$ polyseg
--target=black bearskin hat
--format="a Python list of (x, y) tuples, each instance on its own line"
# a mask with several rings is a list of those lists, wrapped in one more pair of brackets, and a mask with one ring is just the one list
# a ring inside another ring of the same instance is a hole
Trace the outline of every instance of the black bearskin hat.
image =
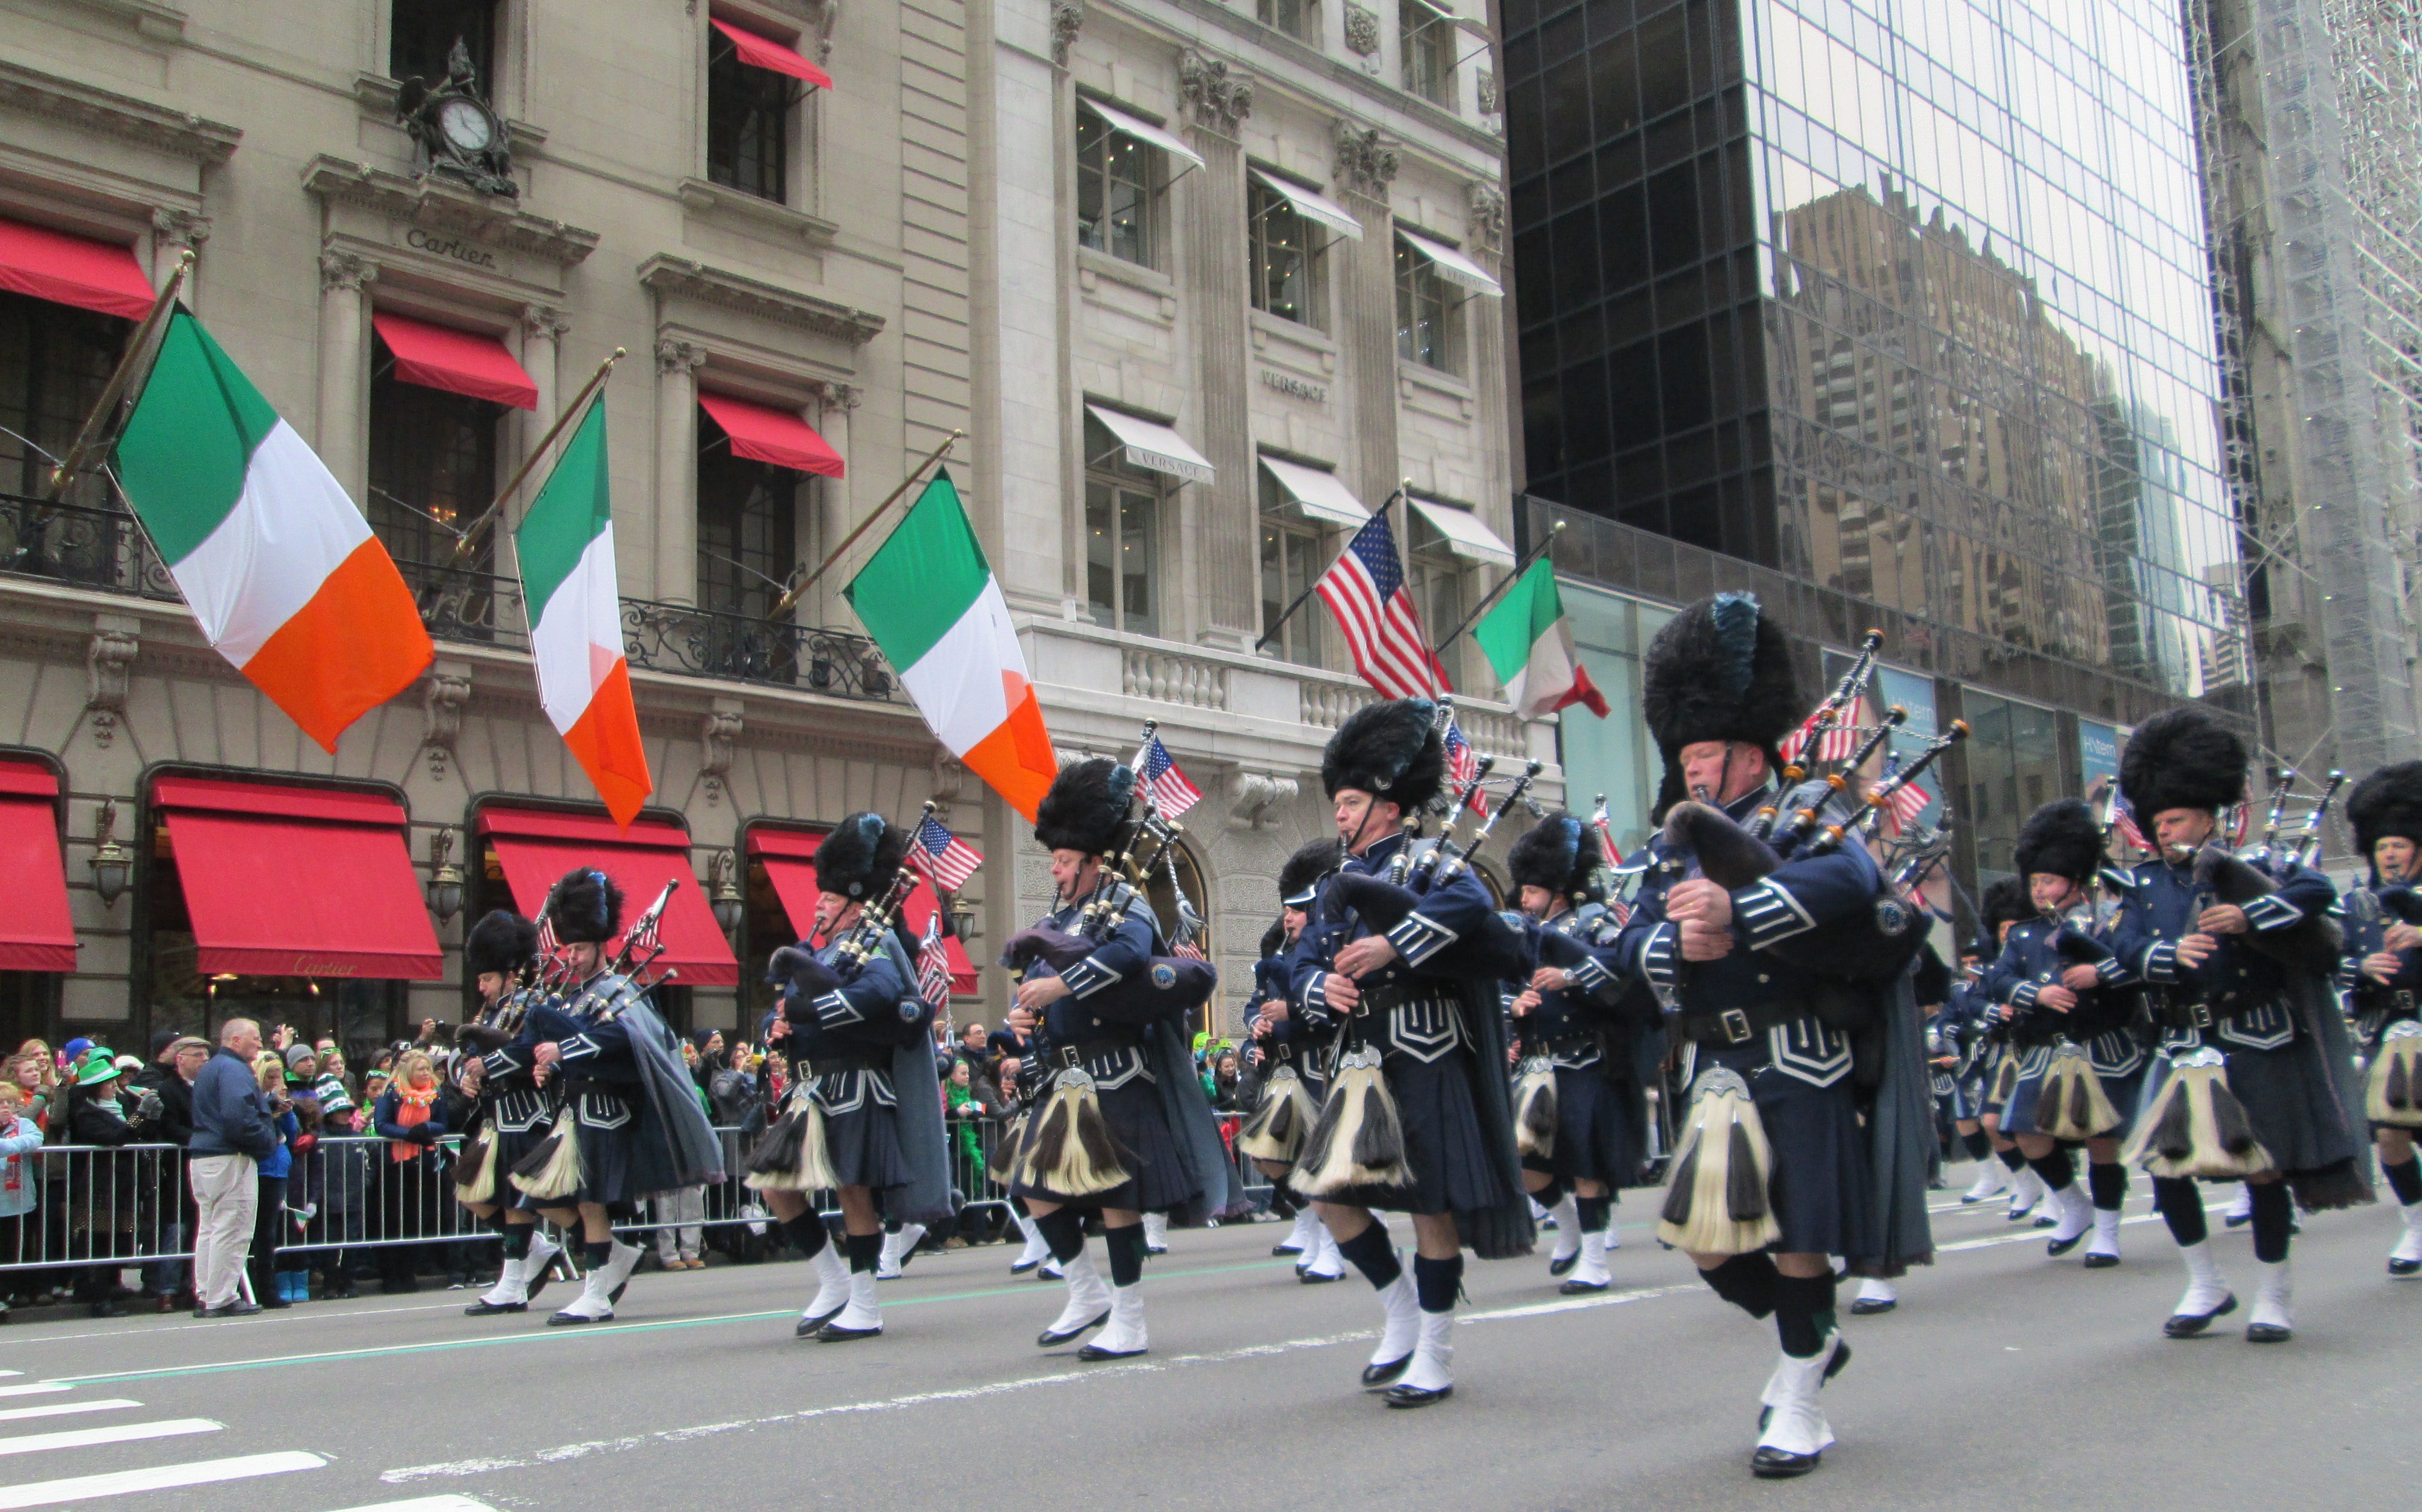
[(1518, 839), (1508, 854), (1507, 867), (1516, 887), (1534, 886), (1565, 897), (1583, 897), (1595, 891), (1595, 874), (1604, 858), (1597, 835), (1578, 818), (1568, 813), (1558, 812), (1550, 814)]
[(2037, 810), (2021, 827), (2015, 846), (2015, 866), (2021, 879), (2041, 872), (2082, 883), (2094, 875), (2101, 861), (2102, 843), (2100, 828), (2086, 804), (2074, 798), (2047, 803)]
[(501, 908), (489, 911), (467, 931), (463, 948), (466, 971), (474, 977), (485, 973), (511, 974), (528, 963), (536, 953), (537, 929), (533, 922), (510, 910)]
[(2347, 802), (2346, 816), (2366, 862), (2370, 860), (2375, 843), (2383, 837), (2398, 836), (2422, 846), (2422, 761), (2395, 764), (2377, 770), (2357, 783)]
[(560, 943), (606, 943), (621, 934), (623, 895), (618, 884), (601, 870), (583, 867), (568, 872), (552, 889), (548, 907), (557, 938)]
[(2005, 877), (1991, 884), (1984, 890), (1980, 926), (1979, 953), (1990, 960), (2001, 952), (2000, 926), (2031, 919), (2037, 914), (2024, 881), (2015, 877)]
[(2196, 810), (2215, 812), (2244, 798), (2246, 754), (2241, 739), (2201, 709), (2188, 705), (2158, 715), (2136, 729), (2120, 756), (2120, 785), (2141, 828), (2150, 837), (2157, 815), (2171, 810)]
[(1446, 764), (1442, 739), (1435, 728), (1437, 704), (1425, 699), (1377, 701), (1354, 712), (1329, 741), (1323, 754), (1322, 780), (1325, 793), (1332, 800), (1342, 789), (1355, 789), (1395, 803), (1408, 814), (1436, 796), (1444, 781)]
[(1095, 856), (1112, 851), (1125, 824), (1137, 779), (1133, 769), (1106, 758), (1095, 758), (1062, 767), (1036, 809), (1034, 835), (1046, 850), (1066, 849)]
[(1319, 883), (1342, 863), (1341, 846), (1338, 841), (1330, 839), (1312, 842), (1300, 847), (1282, 864), (1278, 879), (1279, 900), (1284, 906), (1309, 909)]
[(1644, 715), (1665, 763), (1656, 807), (1658, 816), (1685, 795), (1679, 754), (1684, 747), (1712, 740), (1752, 745), (1765, 753), (1770, 768), (1780, 771), (1779, 743), (1805, 717), (1809, 704), (1800, 686), (1786, 636), (1763, 614), (1753, 593), (1724, 592), (1685, 607), (1659, 632), (1645, 652), (1644, 672)]
[(849, 815), (819, 843), (812, 858), (819, 890), (855, 901), (871, 901), (889, 886), (907, 851), (907, 833), (889, 825), (883, 816), (871, 811)]

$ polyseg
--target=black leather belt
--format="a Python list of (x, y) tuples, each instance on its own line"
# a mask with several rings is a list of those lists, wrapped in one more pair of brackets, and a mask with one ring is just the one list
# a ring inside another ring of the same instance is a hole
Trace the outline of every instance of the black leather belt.
[(889, 1058), (878, 1060), (873, 1057), (855, 1055), (836, 1056), (810, 1056), (809, 1062), (812, 1074), (818, 1077), (854, 1072), (888, 1072), (891, 1069)]
[(1600, 1050), (1604, 1047), (1596, 1035), (1585, 1032), (1566, 1035), (1531, 1043), (1537, 1047), (1535, 1053), (1556, 1056)]
[(2216, 1007), (2205, 999), (2173, 988), (2153, 1016), (2165, 1028), (2175, 1030), (2210, 1030), (2222, 1023), (2276, 1003), (2292, 1013), (2292, 1006), (2283, 998), (2262, 997), (2241, 1002), (2231, 1001), (2222, 1007)]
[(1388, 1013), (1408, 1002), (1426, 1000), (1459, 1004), (1460, 999), (1450, 989), (1417, 983), (1410, 985), (1394, 983), (1381, 983), (1361, 988), (1355, 1011), (1356, 1016)]
[(1075, 1067), (1091, 1061), (1131, 1051), (1140, 1053), (1143, 1047), (1140, 1044), (1105, 1037), (1077, 1042), (1072, 1045), (1054, 1047), (1051, 1054), (1061, 1066)]
[(1763, 1037), (1769, 1030), (1813, 1016), (1813, 1011), (1803, 1006), (1771, 1003), (1732, 1008), (1715, 1012), (1683, 1012), (1668, 1017), (1669, 1030), (1693, 1042), (1722, 1048), (1745, 1047)]

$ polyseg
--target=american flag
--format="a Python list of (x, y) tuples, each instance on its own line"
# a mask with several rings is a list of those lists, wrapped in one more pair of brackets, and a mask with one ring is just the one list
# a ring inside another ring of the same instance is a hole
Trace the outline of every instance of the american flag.
[(2141, 852), (2155, 849), (2147, 840), (2133, 818), (2132, 807), (2114, 782), (2112, 813), (2115, 826), (2127, 843)]
[(1886, 797), (1880, 822), (1888, 834), (1896, 837), (1932, 800), (1931, 795), (1913, 782), (1896, 788)]
[(1337, 620), (1360, 674), (1374, 687), (1390, 698), (1434, 697), (1446, 688), (1445, 672), (1428, 646), (1417, 608), (1406, 585), (1394, 540), (1383, 510), (1358, 530), (1331, 568), (1318, 580), (1316, 591)]
[[(1463, 786), (1471, 782), (1478, 773), (1478, 757), (1461, 732), (1458, 725), (1450, 718), (1444, 743), (1449, 780), (1458, 796)], [(1473, 811), (1483, 816), (1487, 814), (1485, 794), (1475, 791), (1472, 806)]]
[(952, 973), (942, 933), (942, 916), (938, 906), (928, 919), (922, 934), (916, 962), (920, 995), (929, 1002), (937, 1006), (949, 1002), (952, 987)]
[(1185, 777), (1156, 733), (1146, 739), (1139, 754), (1138, 768), (1144, 790), (1162, 819), (1174, 819), (1200, 801), (1202, 795)]
[[(1847, 720), (1839, 720), (1826, 729), (1818, 744), (1816, 760), (1821, 763), (1840, 763), (1848, 761), (1856, 752), (1858, 742), (1857, 730)], [(1819, 716), (1813, 713), (1806, 721), (1787, 738), (1779, 750), (1785, 763), (1797, 762)]]
[(1176, 957), (1205, 962), (1208, 958), (1193, 938), (1189, 937), (1173, 945), (1172, 949), (1172, 954)]
[(954, 892), (959, 890), (983, 863), (983, 857), (952, 834), (945, 827), (928, 814), (916, 828), (906, 858), (926, 874), (939, 890)]
[(1623, 862), (1623, 856), (1612, 835), (1610, 818), (1602, 808), (1594, 817), (1592, 823), (1600, 837), (1608, 867), (1620, 867)]

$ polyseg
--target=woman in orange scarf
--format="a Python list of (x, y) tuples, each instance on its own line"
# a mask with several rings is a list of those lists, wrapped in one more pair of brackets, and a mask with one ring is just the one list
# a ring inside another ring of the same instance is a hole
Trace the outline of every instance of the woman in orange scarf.
[[(377, 1133), (389, 1141), (389, 1162), (384, 1175), (382, 1208), (388, 1240), (434, 1233), (439, 1173), (433, 1147), (448, 1131), (442, 1088), (427, 1053), (410, 1049), (398, 1057), (392, 1080), (374, 1105), (372, 1118)], [(415, 1292), (422, 1246), (391, 1244), (382, 1248), (382, 1290), (388, 1294)]]

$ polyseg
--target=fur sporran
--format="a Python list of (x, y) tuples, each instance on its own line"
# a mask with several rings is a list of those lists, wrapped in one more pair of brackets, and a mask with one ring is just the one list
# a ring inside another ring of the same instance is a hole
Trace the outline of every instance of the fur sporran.
[(1029, 1112), (1019, 1111), (997, 1133), (986, 1158), (986, 1174), (990, 1180), (1005, 1188), (1014, 1180), (1016, 1163), (1030, 1119)]
[(1260, 1107), (1238, 1133), (1236, 1149), (1252, 1159), (1293, 1164), (1318, 1115), (1318, 1110), (1301, 1078), (1291, 1063), (1281, 1063), (1266, 1081)]
[(1527, 1057), (1519, 1065), (1514, 1097), (1518, 1152), (1522, 1155), (1545, 1158), (1552, 1154), (1558, 1125), (1558, 1094), (1554, 1066), (1545, 1056)]
[(457, 1157), (453, 1173), (458, 1200), (465, 1204), (484, 1205), (494, 1201), (496, 1192), (495, 1146), (492, 1130), (483, 1128), (480, 1134), (464, 1144)]
[(2072, 1044), (2056, 1048), (2038, 1091), (2033, 1112), (2037, 1132), (2059, 1141), (2080, 1142), (2108, 1135), (2124, 1121), (2106, 1095), (2085, 1051)]
[(839, 1185), (830, 1162), (823, 1114), (804, 1083), (793, 1090), (788, 1110), (770, 1126), (746, 1158), (743, 1185), (752, 1189), (803, 1192), (831, 1189)]
[(1318, 1199), (1354, 1187), (1401, 1188), (1412, 1185), (1413, 1176), (1406, 1161), (1401, 1116), (1381, 1069), (1381, 1052), (1368, 1047), (1345, 1053), (1338, 1059), (1329, 1095), (1307, 1139), (1290, 1183), (1299, 1194)]
[(568, 1103), (558, 1115), (553, 1127), (544, 1141), (517, 1162), (509, 1175), (514, 1188), (540, 1202), (558, 1202), (578, 1192), (582, 1182), (582, 1169), (577, 1133), (578, 1120), (576, 1103)]
[(2015, 1093), (2021, 1073), (2021, 1057), (2016, 1049), (2005, 1047), (1996, 1069), (1987, 1100), (1989, 1104), (1996, 1106), (2005, 1104)]
[(2408, 1128), (2422, 1128), (2422, 1023), (2405, 1019), (2387, 1028), (2367, 1073), (2366, 1103), (2367, 1119), (2377, 1124)]
[(1658, 1228), (1659, 1239), (1691, 1254), (1733, 1255), (1762, 1250), (1781, 1236), (1769, 1194), (1773, 1155), (1746, 1081), (1737, 1073), (1719, 1065), (1701, 1075), (1695, 1083), (1683, 1142)]
[(2198, 1049), (2181, 1060), (2151, 1108), (2147, 1110), (2121, 1158), (2157, 1176), (2218, 1180), (2242, 1179), (2273, 1171), (2274, 1162), (2256, 1139), (2246, 1110), (2226, 1083), (2224, 1058), (2217, 1050)]
[(1090, 1196), (1116, 1188), (1130, 1179), (1124, 1156), (1103, 1114), (1096, 1084), (1081, 1068), (1071, 1066), (1058, 1073), (1047, 1099), (1029, 1118), (1029, 1126), (1017, 1158), (1015, 1173), (1018, 1185), (1073, 1199)]

